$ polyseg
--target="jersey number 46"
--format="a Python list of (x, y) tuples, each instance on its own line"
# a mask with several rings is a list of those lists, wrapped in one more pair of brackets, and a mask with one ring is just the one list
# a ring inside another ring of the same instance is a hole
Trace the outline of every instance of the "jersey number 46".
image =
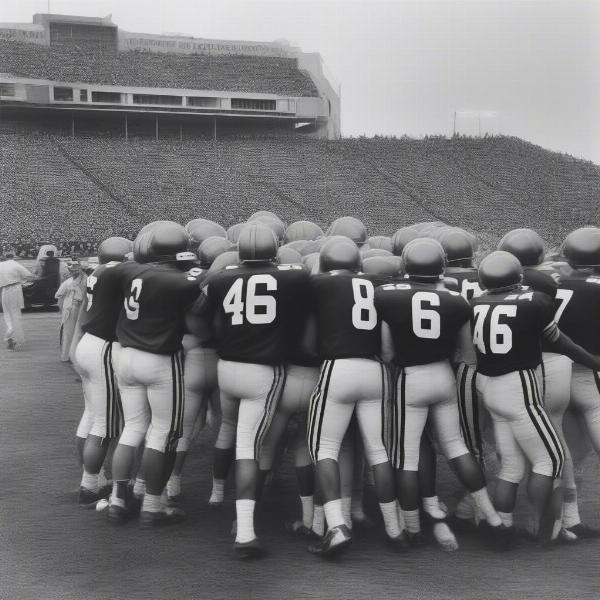
[(264, 285), (267, 291), (277, 291), (277, 280), (269, 274), (257, 274), (248, 278), (244, 291), (244, 278), (237, 278), (232, 284), (222, 302), (224, 312), (231, 316), (231, 325), (242, 325), (245, 320), (252, 325), (268, 324), (273, 322), (276, 317), (276, 299), (272, 295), (256, 294), (257, 286)]

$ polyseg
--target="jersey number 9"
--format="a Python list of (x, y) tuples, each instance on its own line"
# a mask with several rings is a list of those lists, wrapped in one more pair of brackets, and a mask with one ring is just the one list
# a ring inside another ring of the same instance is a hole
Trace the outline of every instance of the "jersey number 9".
[(246, 283), (246, 291), (244, 299), (244, 280), (240, 278), (236, 279), (223, 299), (223, 309), (225, 313), (231, 315), (231, 325), (242, 325), (244, 321), (244, 315), (247, 322), (254, 325), (267, 324), (272, 323), (276, 317), (276, 299), (270, 295), (256, 295), (256, 289), (258, 285), (264, 285), (267, 291), (277, 291), (277, 280), (269, 274), (258, 274), (250, 277)]

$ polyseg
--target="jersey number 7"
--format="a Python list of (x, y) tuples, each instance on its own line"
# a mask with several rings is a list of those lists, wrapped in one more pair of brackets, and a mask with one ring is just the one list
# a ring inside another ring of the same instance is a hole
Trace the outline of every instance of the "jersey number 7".
[(248, 323), (255, 325), (272, 323), (276, 317), (276, 299), (270, 295), (256, 295), (256, 289), (258, 285), (264, 285), (267, 291), (277, 291), (277, 280), (269, 274), (259, 274), (251, 276), (247, 281), (244, 295), (244, 278), (237, 278), (232, 284), (222, 302), (224, 312), (231, 315), (231, 325), (242, 325), (245, 318)]

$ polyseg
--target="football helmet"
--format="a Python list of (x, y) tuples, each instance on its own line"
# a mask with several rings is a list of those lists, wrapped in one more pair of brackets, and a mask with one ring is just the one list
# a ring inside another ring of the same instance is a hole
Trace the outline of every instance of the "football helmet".
[(446, 259), (448, 264), (459, 261), (472, 261), (474, 250), (472, 237), (467, 232), (460, 228), (446, 228), (443, 232), (439, 239), (446, 255)]
[(233, 251), (227, 251), (219, 255), (215, 258), (208, 271), (208, 273), (212, 273), (220, 271), (224, 269), (229, 266), (239, 265), (239, 255), (237, 251), (231, 250)]
[(285, 224), (282, 219), (279, 218), (274, 212), (265, 210), (260, 210), (255, 212), (248, 218), (248, 222), (266, 217), (270, 219), (274, 219), (280, 222), (285, 228)]
[(410, 277), (415, 277), (431, 279), (439, 279), (443, 272), (445, 267), (445, 254), (443, 248), (439, 242), (430, 238), (416, 238), (406, 244), (402, 253), (402, 259), (405, 272)]
[(133, 242), (122, 237), (109, 237), (102, 242), (98, 247), (98, 262), (101, 264), (105, 264), (112, 261), (123, 261), (127, 259), (127, 255), (133, 250)]
[(203, 268), (209, 268), (216, 258), (216, 257), (225, 252), (235, 249), (235, 245), (226, 238), (218, 236), (212, 236), (205, 239), (200, 245), (197, 252), (200, 264)]
[(297, 240), (295, 241), (286, 243), (281, 247), (285, 248), (289, 248), (294, 250), (301, 254), (303, 254), (303, 250), (310, 242), (303, 240)]
[(383, 257), (388, 256), (393, 256), (392, 252), (381, 248), (370, 248), (361, 252), (362, 259), (379, 256)]
[(393, 235), (391, 240), (392, 244), (392, 251), (394, 255), (401, 256), (404, 248), (409, 242), (420, 237), (419, 231), (411, 226), (412, 227), (404, 227), (397, 230)]
[(391, 253), (393, 252), (391, 237), (387, 236), (379, 235), (377, 236), (372, 236), (367, 239), (367, 245), (372, 249), (383, 249), (388, 251)]
[(138, 233), (138, 236), (143, 234), (147, 232), (147, 231), (151, 231), (157, 227), (161, 226), (166, 224), (179, 225), (179, 224), (173, 221), (167, 220), (158, 220), (149, 223), (142, 227)]
[(283, 246), (278, 249), (277, 254), (277, 259), (280, 264), (302, 264), (302, 258), (301, 254), (297, 251), (287, 246)]
[(313, 252), (302, 257), (302, 262), (309, 272), (314, 272), (319, 263), (319, 256), (320, 256), (318, 252)]
[(391, 255), (385, 256), (377, 256), (363, 257), (362, 266), (362, 270), (364, 273), (377, 275), (382, 277), (391, 278), (397, 277), (400, 275), (401, 265), (401, 261), (400, 257)]
[(215, 222), (207, 219), (199, 218), (198, 219), (194, 219), (186, 224), (185, 228), (190, 238), (192, 245), (195, 246), (201, 245), (204, 240), (210, 237), (216, 237), (227, 238), (227, 232), (222, 226)]
[(522, 267), (520, 262), (516, 256), (511, 253), (504, 251), (494, 251), (483, 259), (480, 264), (478, 271), (478, 277), (481, 285), (489, 290), (509, 289), (520, 284), (522, 277)]
[(574, 230), (566, 237), (563, 243), (562, 250), (562, 254), (570, 265), (574, 267), (600, 267), (600, 229), (595, 227), (585, 227)]
[(246, 225), (241, 229), (238, 241), (238, 247), (239, 257), (241, 262), (267, 262), (272, 261), (277, 257), (278, 243), (276, 235), (268, 225), (255, 221)]
[(358, 271), (361, 266), (361, 259), (358, 247), (354, 242), (347, 240), (339, 240), (329, 240), (320, 251), (319, 258), (320, 271), (324, 272), (336, 270), (343, 270)]
[(349, 238), (358, 245), (365, 243), (367, 239), (367, 231), (365, 225), (359, 219), (349, 216), (343, 216), (333, 221), (326, 233), (327, 236), (341, 235)]
[(505, 234), (499, 243), (497, 249), (503, 251), (509, 252), (518, 258), (522, 266), (537, 266), (543, 262), (545, 253), (544, 242), (537, 232), (531, 229), (523, 228), (512, 230)]
[(239, 233), (246, 223), (237, 223), (227, 228), (227, 238), (235, 244), (238, 242)]
[(285, 225), (281, 221), (281, 220), (275, 217), (261, 216), (247, 222), (250, 223), (259, 222), (269, 227), (273, 232), (276, 236), (279, 241), (283, 240), (285, 232)]
[(294, 242), (300, 240), (315, 240), (324, 236), (323, 230), (316, 224), (310, 221), (304, 220), (297, 221), (290, 224), (285, 231), (284, 238), (284, 242), (287, 243)]
[(173, 222), (168, 222), (160, 224), (138, 236), (135, 241), (133, 246), (134, 258), (137, 262), (143, 263), (152, 262), (164, 262), (187, 261), (195, 259), (195, 254), (187, 252), (189, 241), (189, 237), (183, 226)]

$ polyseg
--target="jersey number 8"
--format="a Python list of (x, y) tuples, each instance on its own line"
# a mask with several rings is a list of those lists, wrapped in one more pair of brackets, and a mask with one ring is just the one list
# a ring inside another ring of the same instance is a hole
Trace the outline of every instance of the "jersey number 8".
[(352, 308), (352, 322), (355, 329), (372, 331), (377, 325), (377, 314), (374, 305), (374, 287), (372, 281), (357, 278), (352, 280), (352, 284), (354, 300), (354, 304)]
[[(269, 274), (258, 274), (250, 277), (246, 283), (246, 291), (244, 303), (244, 281), (241, 277), (234, 281), (223, 300), (223, 308), (225, 313), (231, 315), (231, 325), (242, 325), (244, 321), (244, 314), (248, 323), (255, 325), (272, 323), (276, 317), (276, 299), (269, 295), (256, 295), (256, 289), (258, 285), (265, 285), (267, 291), (277, 291), (277, 280)], [(256, 311), (260, 306), (261, 312)]]

